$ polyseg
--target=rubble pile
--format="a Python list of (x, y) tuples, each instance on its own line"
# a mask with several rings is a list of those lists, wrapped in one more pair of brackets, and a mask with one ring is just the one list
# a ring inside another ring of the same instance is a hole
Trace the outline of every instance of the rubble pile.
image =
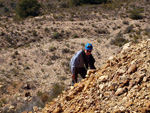
[[(123, 46), (122, 50), (116, 55), (109, 58), (109, 59), (104, 66), (99, 69), (95, 71), (91, 71), (87, 74), (87, 78), (83, 79), (81, 82), (77, 83), (73, 86), (72, 86), (67, 90), (65, 91), (51, 102), (47, 104), (43, 110), (40, 112), (47, 113), (52, 113), (50, 112), (57, 113), (61, 112), (68, 113), (81, 113), (79, 112), (88, 113), (94, 112), (97, 113), (104, 113), (108, 112), (119, 113), (124, 113), (124, 112), (128, 113), (133, 112), (146, 113), (150, 112), (150, 40), (145, 40), (147, 41), (141, 41), (143, 42), (137, 44), (129, 43)], [(38, 111), (33, 111), (36, 112)]]

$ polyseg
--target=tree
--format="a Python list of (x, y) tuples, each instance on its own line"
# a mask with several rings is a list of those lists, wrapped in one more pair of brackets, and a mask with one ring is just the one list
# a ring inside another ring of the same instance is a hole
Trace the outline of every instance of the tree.
[(19, 17), (24, 18), (30, 16), (35, 16), (39, 15), (40, 11), (40, 7), (41, 7), (37, 0), (20, 0), (16, 9), (16, 13)]

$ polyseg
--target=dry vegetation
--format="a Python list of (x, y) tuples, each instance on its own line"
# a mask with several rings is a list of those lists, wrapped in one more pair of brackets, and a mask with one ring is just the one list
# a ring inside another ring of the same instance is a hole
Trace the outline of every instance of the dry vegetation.
[(85, 44), (89, 42), (93, 44), (94, 48), (93, 55), (97, 61), (95, 65), (98, 69), (104, 63), (106, 59), (119, 51), (123, 44), (130, 41), (137, 43), (142, 40), (146, 39), (150, 37), (150, 17), (149, 10), (150, 0), (119, 0), (110, 2), (106, 4), (89, 5), (85, 5), (74, 7), (69, 7), (62, 0), (53, 2), (52, 0), (39, 1), (42, 6), (40, 15), (36, 17), (29, 17), (25, 19), (18, 20), (15, 15), (15, 8), (18, 0), (9, 1), (11, 0), (0, 0), (0, 10), (1, 14), (0, 21), (0, 87), (0, 111), (9, 112), (20, 112), (26, 110), (32, 110), (33, 106), (43, 107), (45, 103), (60, 92), (70, 84), (70, 76), (69, 63), (70, 59), (74, 54), (77, 51), (83, 48)]

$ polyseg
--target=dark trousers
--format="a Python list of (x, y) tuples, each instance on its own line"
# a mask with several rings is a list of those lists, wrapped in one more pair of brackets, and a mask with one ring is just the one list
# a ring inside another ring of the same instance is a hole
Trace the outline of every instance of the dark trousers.
[[(78, 76), (79, 73), (83, 79), (84, 79), (87, 73), (87, 71), (84, 67), (82, 68), (75, 68), (75, 79), (77, 82)], [(75, 82), (73, 81), (75, 80), (72, 80), (72, 84), (73, 86)]]

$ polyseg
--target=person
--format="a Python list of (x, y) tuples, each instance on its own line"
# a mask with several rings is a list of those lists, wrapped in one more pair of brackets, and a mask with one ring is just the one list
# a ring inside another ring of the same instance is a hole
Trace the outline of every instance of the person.
[(88, 67), (91, 69), (96, 69), (95, 65), (94, 67), (95, 60), (91, 53), (93, 49), (93, 48), (92, 44), (88, 43), (86, 44), (84, 49), (79, 51), (71, 58), (70, 65), (72, 76), (72, 81), (71, 81), (72, 83), (70, 84), (75, 85), (73, 84), (77, 83), (78, 74), (80, 74), (83, 79), (84, 79), (87, 73)]

